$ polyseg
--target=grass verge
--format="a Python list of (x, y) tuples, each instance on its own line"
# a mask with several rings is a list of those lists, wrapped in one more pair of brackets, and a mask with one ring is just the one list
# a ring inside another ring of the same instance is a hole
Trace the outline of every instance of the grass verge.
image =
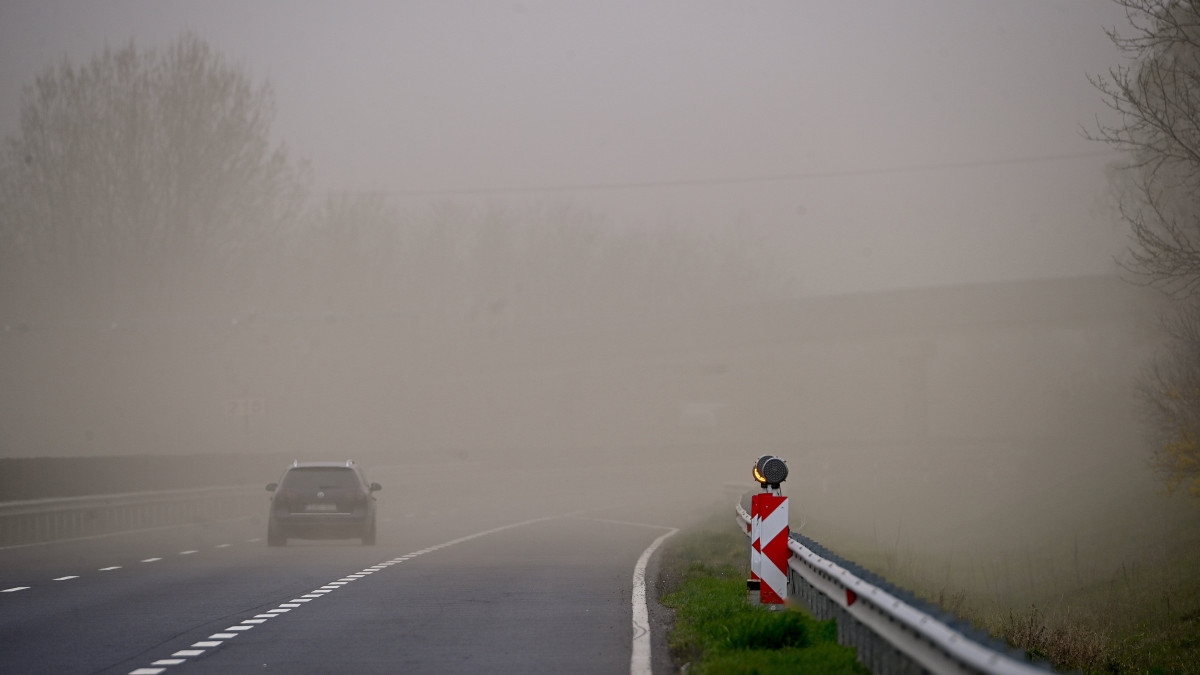
[(744, 537), (723, 518), (716, 523), (683, 533), (665, 553), (660, 583), (661, 603), (675, 611), (675, 627), (667, 638), (676, 665), (687, 668), (688, 673), (715, 674), (815, 672), (837, 674), (863, 674), (869, 672), (857, 662), (854, 650), (836, 644), (836, 628), (833, 621), (819, 622), (797, 608), (775, 611), (748, 603), (745, 582), (748, 572), (747, 550)]
[[(1012, 645), (1052, 664), (1055, 669), (1086, 674), (1200, 674), (1200, 518), (1192, 517), (1156, 547), (1148, 547), (1107, 574), (1073, 583), (1059, 575), (1057, 584), (1040, 584), (1021, 594), (996, 593), (994, 589), (1018, 585), (994, 582), (985, 589), (953, 586), (938, 578), (939, 565), (919, 555), (875, 555), (874, 564), (869, 551), (850, 552), (850, 557)], [(1039, 571), (1030, 566), (1029, 579), (1036, 579)]]
[(1013, 645), (1051, 661), (1058, 669), (1078, 671), (1088, 675), (1107, 673), (1175, 673), (1200, 675), (1200, 542), (1176, 545), (1168, 555), (1148, 556), (1141, 565), (1125, 564), (1107, 582), (1099, 582), (1066, 592), (1056, 597), (1045, 597), (1023, 609), (984, 617), (980, 623)]

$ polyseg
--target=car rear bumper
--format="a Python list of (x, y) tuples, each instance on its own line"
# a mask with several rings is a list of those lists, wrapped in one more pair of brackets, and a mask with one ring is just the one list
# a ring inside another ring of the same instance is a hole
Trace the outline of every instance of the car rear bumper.
[(327, 513), (315, 514), (298, 513), (300, 514), (276, 514), (272, 515), (277, 531), (285, 537), (304, 538), (351, 538), (361, 536), (365, 525), (370, 521), (366, 514), (331, 514)]

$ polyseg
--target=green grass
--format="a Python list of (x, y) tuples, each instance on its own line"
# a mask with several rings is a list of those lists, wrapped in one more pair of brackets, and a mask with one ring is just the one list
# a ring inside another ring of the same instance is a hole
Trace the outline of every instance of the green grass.
[(747, 549), (744, 538), (730, 523), (725, 533), (705, 527), (684, 534), (665, 554), (660, 588), (667, 591), (661, 599), (662, 605), (675, 609), (675, 627), (667, 638), (677, 666), (687, 665), (688, 674), (757, 674), (806, 672), (860, 674), (869, 672), (857, 663), (854, 650), (836, 644), (836, 628), (833, 621), (819, 622), (797, 609), (775, 611), (749, 603), (745, 584)]

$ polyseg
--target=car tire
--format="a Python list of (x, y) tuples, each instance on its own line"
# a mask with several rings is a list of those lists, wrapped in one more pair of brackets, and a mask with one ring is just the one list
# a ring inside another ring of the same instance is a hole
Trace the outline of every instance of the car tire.
[(273, 519), (268, 521), (267, 542), (268, 546), (277, 547), (287, 545), (287, 537), (282, 535), (278, 527)]
[(369, 524), (365, 526), (361, 537), (362, 545), (367, 546), (372, 546), (376, 544), (376, 525), (374, 519), (372, 519)]

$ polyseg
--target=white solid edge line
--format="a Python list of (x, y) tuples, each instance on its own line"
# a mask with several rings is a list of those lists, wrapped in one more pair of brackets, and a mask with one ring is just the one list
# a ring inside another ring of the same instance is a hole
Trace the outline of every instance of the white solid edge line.
[(650, 557), (665, 539), (679, 531), (672, 527), (668, 532), (655, 539), (641, 555), (636, 563), (633, 578), (632, 605), (633, 616), (632, 623), (633, 636), (630, 666), (630, 675), (652, 675), (651, 646), (649, 615), (646, 594), (645, 572)]

